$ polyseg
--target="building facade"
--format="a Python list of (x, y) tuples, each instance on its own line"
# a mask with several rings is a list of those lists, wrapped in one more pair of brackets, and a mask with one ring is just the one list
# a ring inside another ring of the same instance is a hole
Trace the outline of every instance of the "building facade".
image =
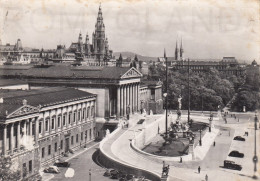
[(1, 113), (0, 132), (0, 152), (1, 156), (10, 156), (17, 163), (16, 167), (21, 170), (23, 177), (31, 177), (37, 175), (41, 165), (44, 165), (54, 161), (65, 153), (70, 152), (84, 146), (95, 139), (96, 135), (95, 121), (96, 109), (96, 95), (70, 88), (43, 88), (45, 89), (33, 90), (1, 90), (0, 94), (1, 98), (0, 109)]

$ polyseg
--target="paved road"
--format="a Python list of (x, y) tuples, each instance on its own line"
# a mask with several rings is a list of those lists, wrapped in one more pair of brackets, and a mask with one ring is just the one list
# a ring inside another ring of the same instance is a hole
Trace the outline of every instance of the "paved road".
[(105, 171), (105, 169), (99, 166), (92, 160), (92, 156), (98, 147), (98, 145), (95, 146), (90, 149), (75, 157), (70, 160), (71, 164), (70, 168), (60, 168), (61, 173), (53, 175), (55, 176), (50, 180), (55, 181), (64, 181), (62, 180), (71, 181), (90, 181), (89, 170), (90, 168), (91, 170), (91, 180), (94, 181), (111, 181), (111, 179), (104, 177), (103, 174)]
[[(252, 156), (253, 144), (251, 137), (253, 132), (251, 128), (249, 139), (246, 143), (246, 145), (243, 145), (238, 142), (233, 140), (233, 136), (235, 135), (244, 133), (245, 129), (246, 128), (250, 127), (250, 123), (253, 119), (251, 114), (247, 115), (249, 116), (242, 115), (239, 122), (233, 118), (228, 118), (228, 124), (226, 124), (222, 121), (213, 121), (216, 127), (222, 128), (215, 140), (216, 142), (216, 146), (210, 148), (204, 159), (200, 161), (193, 161), (181, 164), (177, 163), (171, 166), (169, 174), (171, 176), (169, 180), (204, 180), (206, 173), (209, 177), (209, 180), (217, 180), (215, 181), (224, 180), (241, 180), (245, 181), (247, 180), (251, 180), (250, 175), (253, 175), (250, 171), (253, 165), (251, 157)], [(111, 147), (109, 152), (113, 154), (112, 156), (118, 159), (131, 165), (149, 170), (157, 173), (161, 172), (162, 165), (139, 154), (133, 151), (129, 146), (129, 139), (133, 138), (132, 128), (128, 131), (124, 132), (121, 135), (117, 135), (115, 139), (113, 140), (113, 144), (109, 143), (110, 147)], [(230, 146), (235, 146), (233, 145), (237, 145), (245, 155), (250, 155), (244, 158), (244, 163), (241, 165), (245, 166), (241, 172), (220, 168), (223, 166), (223, 162), (227, 157), (230, 150)], [(201, 166), (201, 172), (199, 175), (197, 171), (198, 166)], [(196, 116), (193, 118), (196, 120)], [(248, 148), (241, 148), (246, 147)], [(259, 136), (259, 130), (258, 133)]]

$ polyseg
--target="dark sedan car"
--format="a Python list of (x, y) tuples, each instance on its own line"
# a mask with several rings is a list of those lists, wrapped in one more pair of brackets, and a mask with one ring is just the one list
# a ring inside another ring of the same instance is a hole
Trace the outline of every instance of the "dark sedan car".
[(55, 162), (54, 165), (58, 167), (69, 167), (70, 166), (70, 162), (62, 161), (57, 161), (59, 162)]
[(231, 151), (228, 156), (235, 157), (243, 158), (244, 156), (244, 154), (237, 151)]
[(240, 136), (236, 136), (235, 138), (234, 136), (234, 140), (242, 141), (246, 141), (244, 140), (246, 139)]
[(224, 160), (224, 168), (232, 169), (236, 170), (240, 170), (238, 171), (242, 170), (242, 166), (235, 163), (235, 162), (227, 160)]

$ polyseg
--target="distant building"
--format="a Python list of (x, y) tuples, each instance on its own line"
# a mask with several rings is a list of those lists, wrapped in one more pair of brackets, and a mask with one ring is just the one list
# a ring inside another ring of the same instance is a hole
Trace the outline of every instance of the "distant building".
[(162, 91), (162, 84), (164, 84), (160, 81), (154, 81), (142, 80), (140, 87), (140, 109), (148, 111), (147, 115), (148, 114), (152, 111), (153, 114), (159, 114), (163, 112), (163, 108)]
[(23, 48), (21, 39), (18, 39), (16, 43), (14, 45), (10, 45), (8, 42), (6, 45), (0, 45), (0, 65), (7, 64), (25, 64), (36, 63), (44, 61), (47, 58), (53, 58), (54, 56), (55, 51), (53, 50), (36, 49), (24, 47)]
[(243, 76), (245, 73), (245, 67), (239, 64), (235, 57), (223, 57), (223, 59), (221, 60), (209, 61), (211, 60), (190, 60), (188, 65), (188, 60), (183, 60), (177, 61), (172, 64), (172, 68), (173, 70), (188, 69), (188, 66), (189, 66), (192, 71), (197, 72), (202, 72), (206, 70), (213, 69), (215, 69), (226, 74), (226, 75), (230, 75)]
[(91, 61), (89, 60), (101, 62), (105, 62), (111, 59), (112, 57), (113, 51), (109, 49), (108, 39), (107, 38), (105, 32), (105, 26), (103, 21), (103, 17), (101, 7), (101, 5), (100, 5), (97, 18), (97, 21), (95, 25), (95, 30), (92, 35), (92, 44), (90, 44), (89, 36), (87, 33), (85, 40), (85, 42), (83, 42), (83, 38), (81, 33), (79, 33), (78, 41), (71, 44), (68, 50), (70, 52), (76, 53), (75, 54), (77, 59), (82, 60)]
[(77, 149), (94, 140), (96, 136), (95, 120), (96, 108), (96, 95), (88, 93), (84, 91), (68, 88), (43, 88), (45, 89), (33, 90), (0, 90), (0, 152), (1, 156), (11, 156), (12, 160), (17, 163), (16, 168), (21, 171), (23, 177), (25, 178), (39, 176), (39, 171), (40, 165), (45, 165), (54, 161), (64, 153)]

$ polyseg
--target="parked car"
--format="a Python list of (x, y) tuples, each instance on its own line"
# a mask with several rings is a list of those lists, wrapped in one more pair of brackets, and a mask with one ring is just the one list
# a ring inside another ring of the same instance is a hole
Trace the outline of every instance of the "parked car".
[(235, 163), (234, 161), (224, 160), (224, 168), (232, 169), (236, 170), (240, 170), (238, 171), (242, 170), (242, 166)]
[(239, 152), (235, 150), (233, 151), (231, 151), (228, 156), (235, 157), (243, 158), (244, 156), (244, 154)]
[(114, 169), (106, 169), (105, 174), (104, 172), (103, 176), (108, 177), (112, 176), (111, 175), (111, 173), (110, 172)]
[(109, 177), (112, 179), (118, 179), (119, 177), (119, 172), (118, 171), (113, 169), (113, 170), (110, 171), (111, 176)]
[(44, 169), (43, 171), (46, 173), (60, 173), (60, 172), (57, 166), (49, 166), (49, 167)]
[(135, 176), (131, 174), (127, 174), (126, 177), (127, 180), (132, 180), (134, 177)]
[(68, 162), (60, 160), (60, 161), (54, 163), (54, 166), (61, 167), (69, 167), (70, 166), (70, 162)]
[(244, 140), (246, 139), (240, 136), (236, 136), (235, 138), (234, 136), (234, 140), (242, 141), (246, 141)]

